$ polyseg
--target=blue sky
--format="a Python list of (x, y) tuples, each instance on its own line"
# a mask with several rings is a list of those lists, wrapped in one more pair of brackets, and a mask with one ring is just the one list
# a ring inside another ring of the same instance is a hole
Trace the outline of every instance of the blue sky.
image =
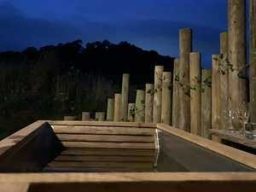
[(189, 27), (193, 29), (194, 38), (193, 47), (194, 51), (202, 51), (204, 66), (209, 66), (210, 62), (211, 54), (218, 53), (219, 45), (219, 33), (226, 30), (227, 24), (227, 9), (226, 0), (42, 0), (0, 0), (0, 51), (11, 50), (21, 50), (29, 46), (34, 46), (36, 47), (81, 39), (85, 42), (107, 39), (112, 42), (117, 43), (121, 41), (127, 41), (148, 50), (155, 50), (162, 54), (176, 57), (178, 55), (178, 32), (180, 28)]

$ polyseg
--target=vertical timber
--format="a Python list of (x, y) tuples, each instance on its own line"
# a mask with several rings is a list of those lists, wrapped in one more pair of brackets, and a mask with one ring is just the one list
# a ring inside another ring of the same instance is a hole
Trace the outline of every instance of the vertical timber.
[(179, 124), (179, 128), (180, 128), (189, 132), (190, 130), (190, 98), (189, 94), (190, 90), (189, 85), (189, 55), (192, 50), (192, 30), (190, 29), (181, 29), (180, 32), (179, 36), (180, 58), (180, 82), (182, 86), (182, 89), (179, 96), (180, 98), (180, 116), (179, 120), (180, 120)]
[(190, 85), (191, 89), (190, 94), (190, 101), (191, 119), (191, 133), (198, 135), (200, 135), (201, 119), (201, 58), (200, 53), (196, 52), (192, 52), (191, 54), (190, 52)]

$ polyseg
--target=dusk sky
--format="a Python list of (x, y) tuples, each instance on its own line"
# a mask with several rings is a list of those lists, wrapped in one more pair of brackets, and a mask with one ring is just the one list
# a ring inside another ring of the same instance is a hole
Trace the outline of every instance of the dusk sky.
[(0, 51), (13, 50), (22, 50), (29, 46), (39, 47), (44, 45), (62, 43), (78, 39), (82, 39), (85, 43), (95, 41), (108, 40), (115, 43), (122, 41), (127, 41), (140, 47), (147, 50), (157, 50), (160, 54), (178, 57), (178, 32), (180, 28), (189, 27), (193, 29), (194, 36), (193, 51), (201, 51), (203, 55), (204, 66), (209, 66), (211, 54), (218, 53), (219, 47), (219, 33), (226, 30), (227, 22), (227, 9), (226, 0), (0, 0)]

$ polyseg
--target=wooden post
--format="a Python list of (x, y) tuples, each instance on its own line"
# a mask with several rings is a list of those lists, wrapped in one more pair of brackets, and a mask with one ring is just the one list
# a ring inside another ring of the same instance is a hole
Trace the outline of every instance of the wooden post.
[(202, 69), (201, 89), (201, 136), (206, 137), (204, 138), (209, 138), (209, 130), (211, 127), (211, 108), (212, 104), (211, 99), (212, 98), (211, 93), (211, 70)]
[(90, 119), (90, 112), (82, 112), (82, 121), (89, 121)]
[(178, 58), (177, 57), (174, 61), (173, 76), (173, 94), (172, 111), (172, 125), (177, 128), (179, 127), (179, 123), (180, 107), (180, 102), (179, 93), (180, 89), (179, 78), (179, 72), (180, 74), (179, 67), (179, 62), (180, 62)]
[(157, 66), (155, 67), (154, 80), (154, 94), (153, 111), (153, 122), (156, 123), (160, 123), (161, 119), (161, 115), (162, 99), (162, 76), (164, 68), (163, 66)]
[(198, 135), (200, 135), (201, 131), (201, 85), (201, 60), (200, 53), (196, 52), (192, 52), (194, 53), (190, 53), (190, 82), (191, 90), (190, 95), (191, 99), (190, 101), (191, 119), (191, 133)]
[(213, 55), (212, 58), (212, 124), (211, 128), (216, 129), (220, 129), (221, 126), (220, 121), (221, 112), (220, 99), (220, 75), (219, 71), (220, 59), (220, 55)]
[(95, 115), (95, 120), (98, 121), (105, 121), (105, 112), (96, 112)]
[(146, 84), (146, 89), (145, 106), (145, 122), (148, 123), (152, 123), (153, 121), (153, 99), (154, 89), (154, 85), (152, 84)]
[(161, 119), (161, 123), (163, 123), (169, 125), (171, 124), (171, 120), (172, 114), (171, 116), (172, 110), (171, 112), (172, 104), (172, 90), (171, 86), (172, 82), (172, 76), (171, 72), (163, 72), (162, 81), (162, 102)]
[(114, 99), (112, 98), (108, 98), (107, 103), (107, 115), (106, 120), (109, 121), (113, 121), (114, 119)]
[(127, 121), (128, 104), (128, 100), (129, 88), (129, 81), (130, 75), (128, 74), (123, 74), (122, 81), (122, 96), (121, 113), (121, 120), (123, 121)]
[(229, 72), (227, 64), (228, 58), (228, 33), (226, 32), (224, 32), (220, 34), (220, 66), (219, 70), (220, 74), (220, 100), (221, 98), (220, 105), (221, 110), (220, 119), (220, 128), (223, 129), (227, 129), (232, 125), (229, 125), (229, 111), (230, 109), (229, 104), (229, 99), (228, 86), (228, 72)]
[[(228, 30), (228, 40), (229, 46), (228, 44), (229, 50), (228, 55), (229, 61), (232, 66), (233, 70), (229, 71), (229, 93), (231, 112), (235, 113), (239, 112), (241, 109), (246, 107), (247, 98), (246, 81), (239, 77), (240, 71), (244, 69), (246, 63), (245, 54), (245, 0), (228, 0), (228, 12), (229, 19)], [(240, 129), (242, 126), (238, 118), (233, 118), (232, 124), (235, 129)]]
[(115, 94), (115, 97), (114, 102), (115, 100), (114, 109), (114, 121), (116, 122), (120, 122), (121, 120), (121, 94), (117, 94), (119, 93)]
[(250, 0), (250, 120), (252, 123), (256, 123), (256, 0)]
[(145, 122), (145, 91), (143, 90), (137, 90), (136, 95), (135, 111), (135, 122)]
[(180, 32), (180, 38), (179, 42), (180, 46), (180, 82), (182, 86), (182, 91), (180, 91), (180, 96), (179, 94), (180, 100), (180, 116), (179, 120), (180, 120), (179, 124), (179, 128), (184, 129), (182, 130), (190, 131), (190, 101), (189, 74), (189, 55), (192, 50), (192, 33), (191, 29), (181, 29)]
[(128, 106), (128, 122), (134, 122), (135, 118), (135, 103), (129, 103)]
[(75, 116), (64, 116), (64, 120), (67, 121), (72, 121), (76, 120), (77, 117)]

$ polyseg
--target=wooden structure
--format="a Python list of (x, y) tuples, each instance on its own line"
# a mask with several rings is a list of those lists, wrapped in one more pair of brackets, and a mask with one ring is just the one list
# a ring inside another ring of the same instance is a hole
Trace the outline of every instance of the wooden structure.
[[(227, 192), (242, 191), (253, 192), (256, 187), (256, 161), (255, 156), (191, 134), (164, 124), (151, 124), (115, 122), (71, 121), (38, 121), (0, 141), (0, 192), (7, 192), (43, 192), (60, 191), (67, 192), (75, 190), (80, 191), (105, 191), (109, 189), (113, 191), (158, 191), (162, 192), (173, 191), (190, 192), (194, 191)], [(124, 171), (118, 173), (118, 169)]]
[(230, 132), (226, 130), (212, 129), (211, 131), (210, 129), (210, 134), (217, 142), (226, 144), (238, 148), (249, 151), (250, 152), (256, 154), (256, 141), (254, 140), (248, 139), (239, 131)]

